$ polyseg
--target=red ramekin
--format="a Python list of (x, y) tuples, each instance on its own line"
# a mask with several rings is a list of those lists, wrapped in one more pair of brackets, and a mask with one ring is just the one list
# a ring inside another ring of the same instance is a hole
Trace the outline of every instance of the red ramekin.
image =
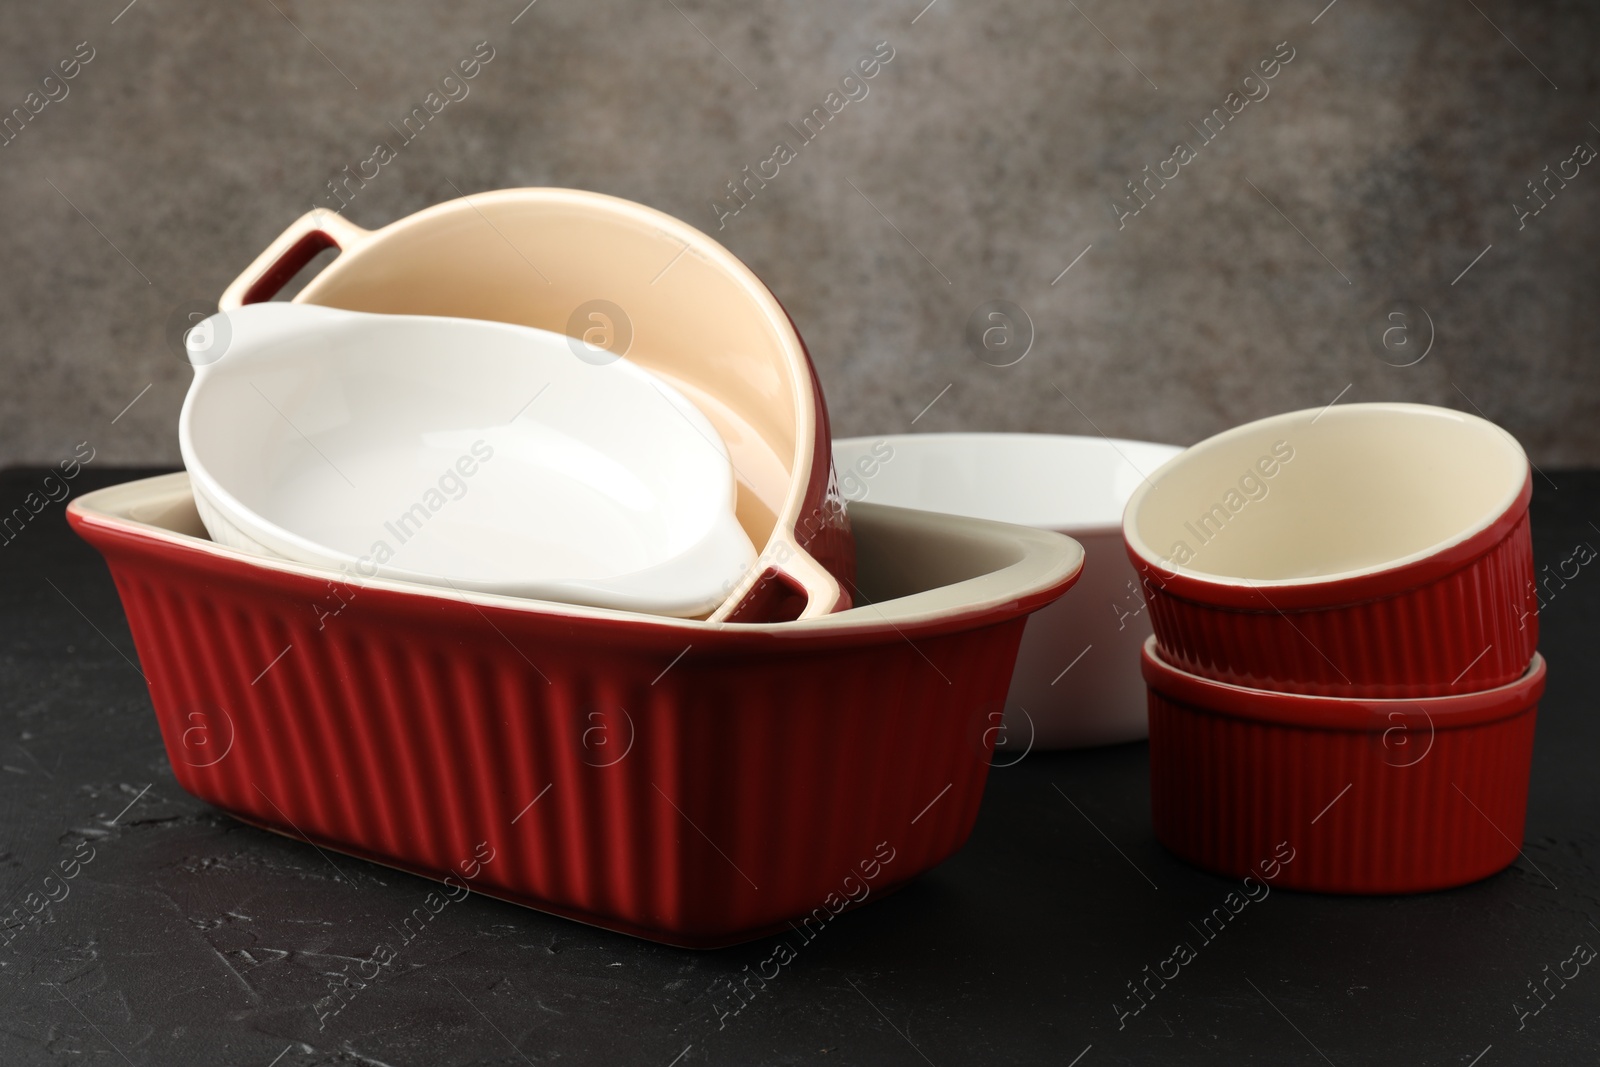
[(1214, 873), (1269, 879), (1274, 886), (1331, 893), (1374, 894), (1419, 892), (1461, 885), (1489, 876), (1513, 862), (1521, 848), (1537, 703), (1545, 687), (1546, 665), (1537, 654), (1513, 683), (1482, 692), (1411, 700), (1358, 699), (1282, 694), (1202, 679), (1164, 662), (1152, 637), (1143, 650), (1143, 672), (1149, 687), (1152, 816), (1157, 839), (1182, 858)]
[(1468, 414), (1425, 405), (1381, 403), (1296, 412), (1248, 423), (1202, 442), (1163, 466), (1135, 491), (1124, 515), (1124, 543), (1141, 580), (1155, 633), (1166, 661), (1205, 678), (1282, 692), (1354, 697), (1401, 698), (1478, 692), (1513, 682), (1524, 673), (1537, 645), (1537, 602), (1528, 514), (1532, 485), (1527, 458), (1515, 439), (1494, 424)]

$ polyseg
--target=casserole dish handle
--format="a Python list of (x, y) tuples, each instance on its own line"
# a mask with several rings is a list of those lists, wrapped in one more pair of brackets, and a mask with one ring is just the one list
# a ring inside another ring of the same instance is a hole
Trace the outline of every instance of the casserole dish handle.
[(735, 591), (723, 605), (707, 619), (712, 622), (767, 622), (820, 617), (851, 606), (850, 598), (837, 579), (809, 553), (792, 542), (784, 541), (768, 547), (773, 558), (748, 578), (744, 589)]
[(347, 252), (365, 242), (372, 232), (355, 225), (336, 213), (319, 208), (305, 214), (293, 223), (242, 273), (228, 286), (219, 301), (219, 310), (226, 312), (248, 304), (269, 300), (313, 258), (327, 247)]

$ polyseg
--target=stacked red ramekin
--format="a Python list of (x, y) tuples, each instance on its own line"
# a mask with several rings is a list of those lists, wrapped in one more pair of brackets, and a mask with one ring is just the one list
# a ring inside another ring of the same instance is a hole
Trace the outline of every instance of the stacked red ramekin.
[(1545, 665), (1537, 653), (1537, 605), (1528, 514), (1531, 486), (1529, 462), (1514, 437), (1482, 418), (1420, 404), (1374, 403), (1288, 413), (1238, 427), (1197, 444), (1159, 469), (1133, 494), (1124, 516), (1124, 542), (1142, 581), (1155, 633), (1142, 656), (1149, 697), (1153, 821), (1158, 838), (1176, 854), (1206, 869), (1242, 876), (1265, 856), (1292, 855), (1275, 880), (1279, 885), (1327, 892), (1388, 893), (1436, 889), (1480, 879), (1510, 864), (1521, 846), (1536, 707), (1544, 686)]

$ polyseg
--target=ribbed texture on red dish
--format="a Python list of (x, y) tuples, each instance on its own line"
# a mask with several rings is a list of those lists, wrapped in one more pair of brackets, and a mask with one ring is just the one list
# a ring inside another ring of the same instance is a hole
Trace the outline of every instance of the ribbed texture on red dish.
[(1152, 625), (1165, 659), (1176, 667), (1214, 680), (1283, 692), (1350, 697), (1399, 698), (1480, 691), (1507, 684), (1523, 674), (1537, 646), (1538, 624), (1529, 516), (1525, 513), (1508, 535), (1471, 565), (1446, 577), (1391, 597), (1318, 610), (1247, 611), (1204, 604), (1165, 593), (1152, 581), (1146, 585)]
[(987, 711), (1001, 708), (1026, 617), (974, 621), (961, 633), (873, 633), (851, 643), (702, 632), (686, 653), (680, 632), (372, 591), (341, 589), (349, 604), (319, 625), (313, 602), (336, 604), (322, 582), (188, 552), (151, 548), (125, 535), (85, 530), (107, 558), (120, 592), (176, 777), (185, 789), (252, 824), (438, 880), (492, 848), (470, 885), (477, 891), (637, 936), (692, 947), (716, 947), (760, 936), (867, 889), (869, 900), (943, 860), (962, 844), (974, 824), (990, 758)]
[(1337, 893), (1408, 893), (1466, 884), (1502, 870), (1517, 857), (1523, 836), (1536, 706), (1480, 725), (1434, 730), (1412, 717), (1402, 735), (1385, 736), (1383, 723), (1371, 732), (1313, 729), (1228, 716), (1172, 700), (1152, 689), (1149, 696), (1152, 817), (1157, 838), (1174, 853), (1202, 868), (1239, 878), (1256, 873), (1285, 841), (1294, 855), (1271, 880), (1273, 886)]

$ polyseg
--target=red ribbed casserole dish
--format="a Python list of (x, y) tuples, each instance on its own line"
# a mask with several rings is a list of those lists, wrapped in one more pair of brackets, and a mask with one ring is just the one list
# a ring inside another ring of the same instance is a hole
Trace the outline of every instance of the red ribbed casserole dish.
[(205, 540), (184, 473), (115, 486), (77, 499), (68, 509), (71, 526), (106, 557), (126, 611), (171, 761), (181, 786), (244, 821), (315, 844), (440, 880), (472, 857), (480, 841), (496, 850), (471, 885), (492, 896), (656, 941), (715, 948), (757, 937), (821, 909), (843, 910), (870, 863), (872, 898), (940, 862), (962, 844), (973, 824), (1025, 616), (1055, 600), (1077, 580), (1082, 549), (1057, 533), (866, 504), (853, 507), (864, 606), (793, 623), (733, 624), (661, 618), (373, 580), (357, 587), (339, 573), (245, 554)]

